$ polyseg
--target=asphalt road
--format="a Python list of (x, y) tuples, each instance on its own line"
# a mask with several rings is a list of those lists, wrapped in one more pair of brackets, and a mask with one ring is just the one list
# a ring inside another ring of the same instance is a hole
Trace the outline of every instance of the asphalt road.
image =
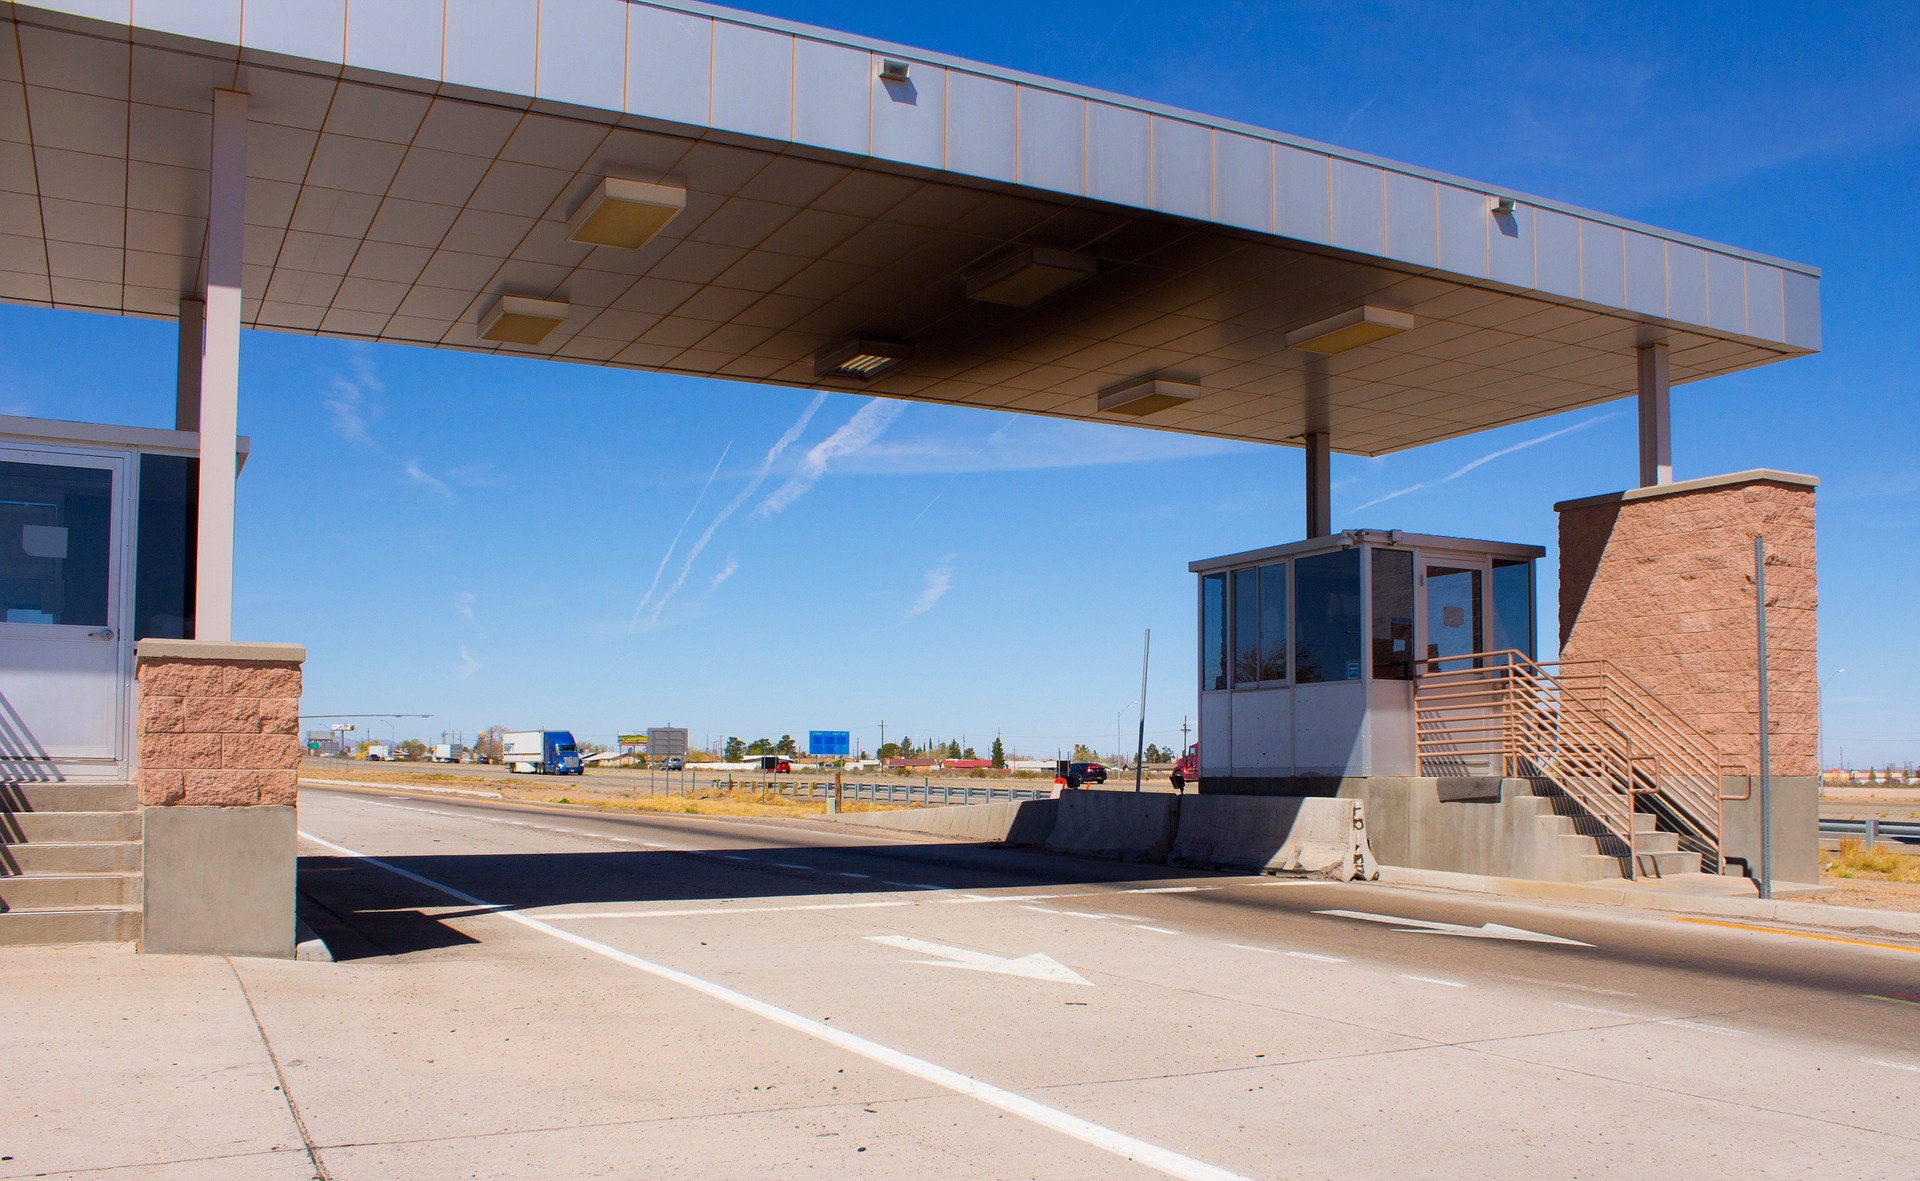
[[(1920, 1134), (1920, 944), (1866, 933), (1849, 939), (1385, 887), (1211, 874), (977, 846), (898, 840), (828, 826), (697, 817), (614, 816), (567, 808), (305, 788), (301, 798), (302, 894), (358, 987), (419, 998), (409, 1018), (383, 1013), (357, 1029), (351, 1007), (304, 1049), (284, 1034), (289, 1100), (334, 1086), (348, 1059), (362, 1076), (399, 1078), (423, 1051), (411, 1021), (477, 1033), (430, 1039), (441, 1062), (466, 1063), (480, 1087), (408, 1095), (408, 1125), (394, 1113), (328, 1128), (322, 1102), (305, 1106), (336, 1177), (375, 1175), (404, 1158), (412, 1176), (512, 1175), (540, 1152), (538, 1175), (829, 1175), (986, 1177), (1633, 1176), (1711, 1169), (1713, 1175), (1909, 1177)], [(418, 1140), (427, 1121), (448, 1171), (373, 1146)]]

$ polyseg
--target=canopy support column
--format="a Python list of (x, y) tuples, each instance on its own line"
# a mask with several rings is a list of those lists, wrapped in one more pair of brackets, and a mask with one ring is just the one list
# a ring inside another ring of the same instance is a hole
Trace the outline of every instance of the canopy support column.
[(206, 310), (205, 303), (197, 298), (183, 297), (179, 302), (179, 322), (175, 430), (185, 432), (196, 432), (199, 427), (202, 367), (204, 363), (204, 331)]
[(1640, 487), (1669, 484), (1673, 482), (1669, 385), (1668, 346), (1663, 342), (1639, 347), (1637, 359)]
[(248, 95), (235, 91), (214, 90), (207, 240), (204, 344), (200, 369), (198, 427), (200, 436), (197, 570), (194, 638), (206, 641), (230, 641), (232, 628), (232, 575), (235, 502), (239, 341), (242, 306), (242, 268)]
[(1306, 537), (1310, 539), (1329, 536), (1331, 531), (1330, 470), (1330, 434), (1324, 430), (1305, 434), (1305, 495)]

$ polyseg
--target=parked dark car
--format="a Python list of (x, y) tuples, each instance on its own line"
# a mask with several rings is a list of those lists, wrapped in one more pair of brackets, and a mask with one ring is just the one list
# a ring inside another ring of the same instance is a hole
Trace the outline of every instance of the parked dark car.
[(1072, 787), (1090, 783), (1103, 784), (1107, 781), (1107, 770), (1104, 765), (1096, 762), (1075, 762), (1070, 764), (1066, 778)]

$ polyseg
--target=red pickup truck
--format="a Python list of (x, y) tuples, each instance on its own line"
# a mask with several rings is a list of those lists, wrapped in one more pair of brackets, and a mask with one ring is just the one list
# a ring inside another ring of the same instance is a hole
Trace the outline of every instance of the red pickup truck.
[(1187, 751), (1175, 762), (1171, 775), (1172, 786), (1177, 790), (1183, 791), (1186, 784), (1199, 781), (1197, 743), (1188, 747)]

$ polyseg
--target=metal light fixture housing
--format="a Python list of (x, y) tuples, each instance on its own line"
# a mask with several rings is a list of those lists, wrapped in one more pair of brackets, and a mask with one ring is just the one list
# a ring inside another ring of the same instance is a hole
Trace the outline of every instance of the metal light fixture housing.
[(816, 378), (835, 378), (854, 381), (868, 382), (902, 365), (912, 357), (912, 346), (903, 342), (858, 337), (821, 350), (816, 354), (814, 370)]
[(966, 296), (971, 299), (1015, 307), (1030, 307), (1047, 297), (1094, 274), (1097, 269), (1097, 260), (1089, 256), (1039, 247), (1023, 246), (999, 254), (966, 280)]
[(538, 345), (556, 328), (565, 321), (570, 312), (570, 305), (565, 302), (502, 294), (482, 315), (479, 322), (479, 336), (483, 339), (507, 344)]
[(685, 209), (686, 194), (684, 189), (666, 185), (609, 177), (602, 180), (566, 221), (567, 238), (577, 243), (626, 249), (641, 249)]
[(1286, 337), (1288, 347), (1317, 354), (1332, 355), (1370, 344), (1413, 328), (1416, 324), (1415, 318), (1408, 313), (1370, 306), (1361, 306), (1289, 332)]
[(1146, 378), (1128, 382), (1099, 392), (1097, 402), (1098, 412), (1144, 417), (1193, 401), (1204, 392), (1199, 385), (1160, 378)]

